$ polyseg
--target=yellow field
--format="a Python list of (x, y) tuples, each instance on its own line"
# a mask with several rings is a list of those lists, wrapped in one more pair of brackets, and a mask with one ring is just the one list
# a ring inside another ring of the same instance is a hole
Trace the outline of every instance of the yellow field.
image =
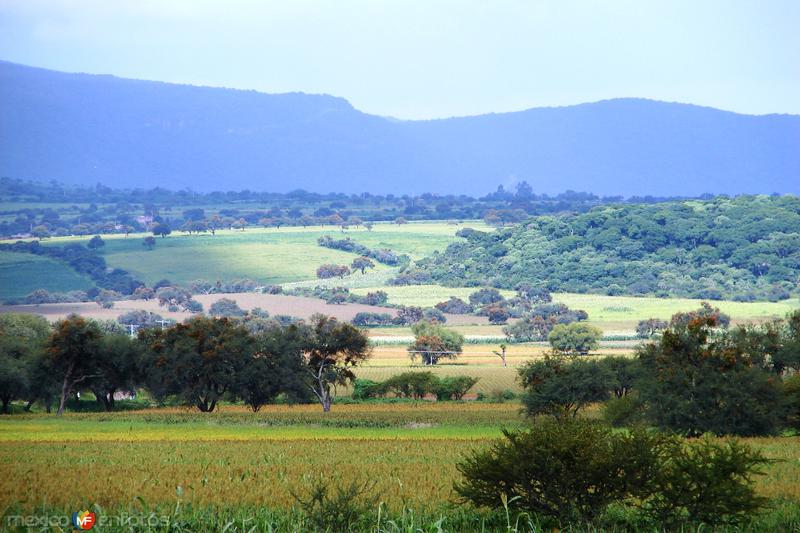
[[(321, 475), (333, 481), (374, 480), (381, 500), (396, 509), (403, 505), (425, 510), (453, 500), (452, 482), (457, 478), (455, 463), (469, 450), (487, 445), (500, 434), (500, 427), (520, 425), (519, 404), (450, 403), (440, 404), (424, 402), (368, 405), (335, 405), (332, 412), (323, 416), (318, 406), (268, 406), (255, 415), (233, 406), (205, 415), (181, 409), (167, 409), (111, 414), (68, 414), (61, 420), (39, 415), (0, 419), (0, 505), (32, 508), (43, 505), (80, 508), (96, 503), (108, 508), (135, 504), (138, 496), (150, 505), (184, 503), (214, 506), (251, 505), (287, 508), (295, 502), (289, 492), (301, 490), (310, 478)], [(759, 492), (771, 498), (800, 500), (800, 437), (743, 439), (776, 460), (757, 481)], [(384, 427), (348, 427), (360, 422)]]

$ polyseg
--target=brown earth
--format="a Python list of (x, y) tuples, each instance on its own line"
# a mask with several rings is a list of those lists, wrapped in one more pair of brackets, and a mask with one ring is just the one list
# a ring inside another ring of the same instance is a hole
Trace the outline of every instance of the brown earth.
[[(316, 313), (334, 316), (339, 320), (350, 321), (358, 312), (387, 313), (396, 317), (396, 311), (390, 308), (350, 303), (338, 305), (327, 304), (324, 300), (315, 298), (283, 295), (274, 295), (254, 293), (195, 295), (195, 299), (202, 303), (205, 310), (213, 303), (222, 298), (234, 299), (240, 307), (247, 310), (259, 307), (267, 311), (272, 315), (288, 315), (303, 318), (307, 318)], [(115, 302), (113, 309), (104, 309), (93, 302), (30, 305), (0, 305), (0, 313), (28, 313), (41, 315), (54, 322), (71, 314), (76, 314), (95, 319), (115, 319), (122, 314), (135, 310), (145, 310), (160, 314), (164, 317), (181, 321), (191, 316), (190, 313), (180, 312), (173, 313), (158, 305), (156, 300), (145, 301), (141, 300), (123, 300)], [(447, 324), (459, 325), (488, 323), (486, 317), (446, 314)]]

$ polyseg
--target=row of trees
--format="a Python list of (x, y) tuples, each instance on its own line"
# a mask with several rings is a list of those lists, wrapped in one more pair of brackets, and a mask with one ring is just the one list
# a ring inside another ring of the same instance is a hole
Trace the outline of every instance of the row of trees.
[(5, 413), (13, 400), (24, 400), (28, 409), (38, 400), (49, 411), (54, 402), (58, 405), (58, 414), (63, 413), (68, 399), (79, 391), (88, 390), (109, 410), (113, 409), (116, 392), (145, 388), (158, 402), (172, 398), (205, 412), (213, 411), (221, 400), (240, 400), (255, 411), (281, 394), (291, 401), (316, 399), (327, 412), (334, 400), (336, 388), (354, 380), (353, 368), (370, 356), (366, 335), (353, 326), (322, 315), (284, 325), (274, 322), (252, 334), (241, 322), (226, 318), (195, 317), (183, 323), (164, 328), (142, 328), (137, 338), (130, 338), (121, 328), (73, 315), (50, 326), (44, 319), (30, 315), (7, 314), (0, 316), (0, 397)]
[(659, 337), (639, 348), (634, 358), (614, 357), (592, 360), (552, 356), (525, 364), (519, 370), (519, 377), (526, 391), (523, 401), (529, 415), (550, 415), (558, 418), (573, 417), (584, 407), (595, 402), (606, 402), (604, 412), (611, 424), (622, 425), (645, 421), (650, 424), (689, 436), (697, 436), (705, 433), (745, 435), (764, 435), (773, 433), (785, 426), (800, 424), (800, 310), (781, 320), (729, 329), (722, 328), (716, 314), (701, 309), (695, 312), (677, 314)]

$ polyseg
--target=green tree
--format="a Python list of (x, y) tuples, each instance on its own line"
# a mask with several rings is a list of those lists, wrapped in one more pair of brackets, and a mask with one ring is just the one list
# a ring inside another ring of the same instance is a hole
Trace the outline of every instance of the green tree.
[(98, 343), (97, 362), (94, 370), (99, 374), (88, 382), (88, 386), (106, 411), (113, 411), (115, 403), (114, 394), (119, 391), (125, 391), (134, 392), (139, 383), (140, 353), (139, 344), (125, 334), (107, 334), (102, 337)]
[(46, 342), (45, 349), (51, 366), (61, 383), (61, 389), (59, 405), (57, 412), (58, 417), (62, 415), (65, 407), (67, 398), (75, 391), (78, 385), (99, 376), (99, 372), (97, 368), (99, 347), (99, 343), (102, 336), (97, 324), (76, 315), (71, 315), (65, 319), (57, 322), (52, 333)]
[(453, 330), (444, 328), (441, 324), (425, 321), (419, 321), (411, 327), (416, 340), (407, 348), (412, 361), (420, 357), (425, 365), (436, 365), (441, 358), (454, 359), (461, 353), (464, 340), (464, 336)]
[(105, 246), (105, 242), (100, 235), (95, 235), (87, 242), (87, 247), (92, 250), (97, 250)]
[(348, 323), (340, 322), (334, 318), (318, 314), (311, 316), (307, 331), (307, 343), (304, 348), (304, 367), (307, 378), (307, 386), (321, 404), (324, 412), (328, 412), (335, 397), (336, 387), (344, 385), (355, 380), (353, 369), (369, 358), (370, 354), (367, 336), (362, 331)]
[(148, 387), (157, 397), (173, 394), (182, 398), (186, 405), (196, 407), (202, 412), (212, 412), (225, 394), (235, 388), (237, 376), (253, 353), (253, 339), (244, 328), (225, 318), (194, 317), (188, 321), (164, 330), (150, 329), (139, 334), (147, 347), (144, 365)]
[(354, 271), (359, 270), (361, 271), (362, 275), (365, 274), (366, 269), (375, 267), (375, 265), (368, 257), (360, 256), (362, 257), (355, 258), (352, 262), (351, 267)]
[(599, 341), (602, 336), (602, 331), (594, 327), (587, 324), (577, 322), (568, 324), (557, 324), (548, 335), (548, 340), (555, 351), (566, 354), (585, 354), (599, 346)]
[(528, 416), (548, 415), (561, 419), (576, 416), (579, 410), (590, 404), (607, 400), (614, 385), (614, 376), (608, 369), (601, 366), (595, 361), (576, 359), (569, 360), (559, 356), (547, 356), (543, 359), (531, 361), (521, 366), (518, 370), (519, 379), (525, 391), (522, 400), (527, 412)]
[(663, 333), (659, 340), (649, 343), (636, 352), (644, 370), (640, 386), (640, 396), (647, 406), (650, 418), (657, 426), (693, 436), (709, 432), (718, 434), (761, 435), (775, 431), (782, 417), (780, 382), (765, 367), (765, 354), (751, 352), (742, 337), (716, 329), (717, 319), (713, 316), (696, 316), (687, 322), (677, 321)]
[(163, 238), (172, 233), (172, 231), (170, 227), (167, 223), (161, 222), (155, 224), (152, 228), (152, 234), (155, 236), (160, 236)]

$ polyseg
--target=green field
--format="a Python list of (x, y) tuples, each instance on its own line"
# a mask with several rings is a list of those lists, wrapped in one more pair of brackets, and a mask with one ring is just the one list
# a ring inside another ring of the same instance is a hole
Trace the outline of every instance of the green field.
[(94, 286), (91, 280), (77, 273), (64, 263), (45, 257), (24, 253), (5, 252), (0, 252), (0, 300), (6, 300), (16, 298), (21, 298), (37, 289), (42, 288), (51, 291), (65, 292), (75, 290), (84, 290)]
[[(187, 284), (199, 278), (224, 281), (247, 278), (268, 284), (277, 284), (315, 279), (316, 268), (323, 263), (350, 264), (355, 254), (320, 247), (316, 242), (319, 237), (327, 235), (340, 239), (348, 236), (370, 248), (388, 248), (416, 259), (445, 248), (449, 244), (456, 241), (455, 232), (462, 227), (486, 228), (483, 222), (470, 222), (459, 225), (442, 222), (435, 223), (375, 224), (372, 232), (363, 228), (353, 228), (344, 233), (333, 227), (315, 227), (249, 228), (244, 231), (234, 230), (219, 231), (215, 234), (190, 235), (176, 232), (165, 238), (157, 238), (155, 249), (148, 251), (142, 247), (142, 234), (102, 236), (107, 244), (101, 251), (109, 266), (127, 270), (148, 285), (165, 278), (177, 284)], [(45, 240), (44, 245), (62, 245), (68, 242), (88, 242), (90, 237), (76, 238), (56, 238)], [(383, 265), (377, 264), (375, 275), (388, 268)], [(352, 276), (350, 281), (359, 281), (360, 273)]]

